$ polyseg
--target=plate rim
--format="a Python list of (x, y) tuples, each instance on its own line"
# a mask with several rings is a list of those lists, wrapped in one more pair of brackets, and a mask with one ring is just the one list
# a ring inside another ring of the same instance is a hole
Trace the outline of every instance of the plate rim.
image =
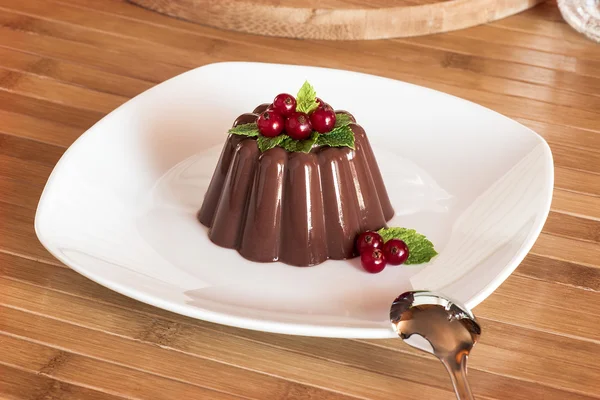
[(46, 203), (45, 198), (53, 183), (71, 153), (75, 151), (89, 136), (90, 132), (115, 113), (140, 97), (170, 83), (202, 69), (218, 67), (222, 65), (249, 65), (306, 68), (355, 74), (398, 82), (449, 97), (459, 101), (468, 103), (518, 125), (522, 129), (537, 139), (538, 145), (542, 145), (547, 167), (547, 175), (543, 177), (546, 183), (545, 203), (541, 211), (538, 226), (530, 230), (522, 245), (512, 258), (494, 278), (465, 303), (466, 308), (473, 309), (494, 292), (514, 271), (528, 254), (539, 237), (547, 220), (552, 204), (555, 178), (553, 155), (549, 145), (543, 137), (532, 129), (513, 119), (496, 111), (469, 100), (431, 88), (380, 75), (341, 69), (308, 65), (260, 62), (244, 61), (224, 61), (206, 64), (189, 70), (156, 84), (126, 101), (106, 114), (87, 129), (67, 148), (53, 168), (44, 186), (35, 211), (34, 230), (40, 243), (52, 256), (79, 274), (112, 291), (149, 305), (192, 318), (229, 326), (252, 330), (282, 334), (317, 337), (342, 338), (380, 339), (397, 337), (390, 324), (389, 330), (378, 328), (315, 325), (299, 323), (279, 322), (271, 320), (239, 317), (203, 308), (182, 305), (153, 296), (89, 272), (83, 267), (69, 260), (59, 252), (54, 250), (42, 233), (40, 216)]

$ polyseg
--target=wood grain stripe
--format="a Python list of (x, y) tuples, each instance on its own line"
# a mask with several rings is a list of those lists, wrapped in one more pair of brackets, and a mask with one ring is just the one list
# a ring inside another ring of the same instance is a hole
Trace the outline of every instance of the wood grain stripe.
[(76, 108), (98, 111), (107, 113), (113, 110), (129, 99), (127, 98), (106, 93), (94, 91), (90, 89), (64, 84), (57, 81), (32, 74), (21, 73), (17, 71), (0, 68), (0, 89), (42, 99), (51, 99), (55, 102)]
[(520, 275), (549, 282), (563, 284), (586, 290), (592, 290), (600, 292), (600, 268), (595, 268), (582, 265), (571, 262), (552, 259), (531, 253), (521, 264), (514, 273)]
[[(530, 32), (527, 35), (517, 31), (505, 30), (500, 29), (492, 25), (485, 25), (449, 33), (450, 36), (465, 37), (490, 43), (516, 47), (572, 57), (588, 61), (600, 62), (600, 48), (581, 41), (570, 41), (562, 40), (558, 41), (552, 38), (536, 35)], [(566, 25), (564, 29), (570, 29)]]
[(30, 210), (19, 205), (2, 202), (0, 200), (0, 251), (16, 254), (23, 255), (24, 257), (51, 263), (57, 263), (57, 260), (47, 252), (43, 246), (38, 241), (34, 231), (34, 213)]
[(100, 92), (122, 96), (129, 98), (135, 96), (151, 87), (154, 83), (142, 80), (119, 75), (81, 65), (27, 53), (12, 49), (0, 47), (0, 67), (21, 72), (29, 73), (57, 80), (66, 83), (91, 89)]
[(548, 233), (559, 236), (598, 243), (600, 242), (600, 221), (592, 220), (570, 215), (553, 212), (550, 212), (546, 223), (543, 230)]
[[(531, 90), (524, 91), (529, 85), (518, 85), (519, 81), (557, 89), (562, 92), (572, 91), (579, 94), (586, 94), (597, 95), (600, 90), (600, 79), (595, 77), (584, 77), (572, 72), (551, 69), (525, 64), (521, 64), (504, 60), (489, 59), (479, 52), (462, 53), (440, 48), (424, 47), (411, 41), (397, 42), (358, 42), (347, 46), (349, 53), (349, 59), (352, 51), (368, 54), (372, 63), (386, 67), (390, 60), (397, 63), (390, 69), (397, 69), (431, 79), (439, 79), (449, 84), (461, 85), (465, 75), (471, 75), (471, 85), (478, 84), (482, 87), (487, 87), (486, 81), (489, 77), (502, 78), (497, 80), (491, 79), (490, 90), (507, 90), (515, 94), (524, 94), (531, 95)], [(542, 96), (535, 94), (536, 98), (551, 102), (550, 96)], [(326, 44), (331, 49), (337, 50), (340, 45), (335, 46), (330, 43)], [(507, 88), (497, 86), (501, 82), (507, 82)], [(414, 65), (419, 65), (418, 70)]]
[(36, 209), (42, 190), (39, 186), (33, 185), (17, 180), (0, 176), (0, 193), (2, 193), (2, 202), (26, 208), (32, 210)]
[(576, 57), (558, 54), (547, 53), (542, 51), (497, 44), (491, 47), (487, 41), (465, 37), (455, 36), (449, 34), (442, 37), (426, 36), (408, 39), (396, 39), (401, 42), (409, 41), (413, 43), (417, 43), (422, 46), (465, 54), (475, 53), (487, 58), (498, 60), (505, 60), (517, 63), (528, 64), (545, 68), (577, 73), (583, 76), (600, 77), (600, 61), (584, 60)]
[[(28, 32), (83, 44), (99, 48), (106, 48), (116, 54), (132, 54), (139, 60), (158, 62), (164, 62), (177, 66), (188, 67), (195, 66), (201, 60), (206, 61), (206, 57), (200, 53), (193, 54), (173, 47), (162, 46), (145, 41), (138, 41), (111, 33), (92, 30), (76, 25), (54, 21), (45, 18), (46, 15), (52, 15), (53, 11), (60, 10), (60, 6), (54, 6), (50, 3), (45, 4), (45, 9), (37, 6), (41, 3), (31, 4), (31, 7), (37, 14), (31, 15), (4, 8), (1, 6), (15, 4), (4, 0), (0, 0), (0, 26), (14, 30)], [(22, 5), (28, 5), (25, 1)], [(85, 24), (84, 20), (79, 22)]]
[[(0, 155), (0, 176), (23, 181), (40, 187), (44, 186), (53, 168), (51, 165), (45, 165), (41, 163), (23, 160), (23, 159), (7, 155)], [(5, 150), (3, 153), (11, 153)]]
[(596, 243), (580, 241), (575, 239), (551, 235), (546, 233), (542, 233), (532, 248), (531, 253), (544, 256), (558, 260), (576, 263), (597, 268), (600, 267), (600, 245)]
[(21, 49), (26, 52), (61, 60), (65, 60), (91, 66), (125, 76), (155, 82), (160, 82), (184, 72), (188, 68), (158, 62), (148, 63), (142, 62), (136, 57), (136, 53), (123, 54), (114, 52), (109, 58), (96, 48), (90, 45), (43, 35), (33, 35), (5, 27), (0, 27), (0, 46), (15, 49)]
[[(164, 378), (74, 354), (60, 349), (48, 347), (38, 343), (34, 343), (0, 333), (0, 344), (5, 349), (0, 364), (6, 365), (31, 372), (73, 385), (78, 385), (131, 399), (147, 398), (160, 399), (172, 399), (174, 395), (180, 398), (204, 398), (232, 400), (240, 397)], [(2, 326), (12, 318), (20, 323), (31, 326), (32, 321), (26, 320), (27, 315), (19, 312), (7, 310), (6, 315), (3, 308), (2, 314), (7, 318), (1, 321)]]
[[(84, 131), (83, 129), (27, 115), (0, 109), (0, 132), (3, 136), (3, 147), (10, 148), (12, 152), (14, 146), (22, 146), (22, 143), (28, 143), (29, 139), (48, 144), (52, 146), (45, 146), (44, 150), (49, 152), (54, 160), (53, 166), (58, 160), (52, 148), (59, 147), (61, 152), (75, 141)], [(43, 160), (47, 158), (46, 152), (31, 154), (31, 158), (39, 159)], [(6, 140), (14, 140), (21, 143), (17, 145), (6, 145)], [(14, 139), (5, 138), (10, 136)]]
[[(84, 387), (63, 382), (38, 373), (29, 372), (25, 370), (19, 369), (2, 364), (2, 359), (0, 359), (0, 398), (10, 400), (32, 400), (36, 399), (53, 400), (75, 400), (79, 399), (94, 400), (121, 400), (125, 398)], [(0, 336), (0, 346), (12, 344), (9, 338), (6, 342)]]
[(552, 205), (552, 209), (574, 216), (587, 219), (600, 220), (600, 197), (584, 195), (558, 189), (555, 188)]
[(566, 147), (572, 147), (600, 153), (600, 136), (597, 132), (571, 127), (555, 125), (546, 121), (545, 122), (535, 121), (525, 118), (515, 118), (515, 120), (535, 131), (543, 137), (547, 142), (560, 145)]
[[(64, 147), (43, 143), (36, 140), (29, 140), (22, 137), (0, 133), (0, 155), (4, 155), (10, 157), (14, 160), (18, 160), (27, 163), (41, 164), (53, 168), (65, 151)], [(51, 129), (57, 126), (45, 123), (37, 124), (40, 121), (18, 117), (19, 123), (17, 129), (17, 134), (19, 128), (30, 129), (32, 124), (35, 128), (46, 128)], [(0, 120), (2, 120), (2, 125), (0, 125), (0, 130), (5, 129), (10, 130), (10, 120), (15, 116), (13, 114), (0, 111)]]
[(570, 147), (566, 147), (555, 144), (551, 144), (551, 148), (556, 165), (567, 168), (581, 170), (598, 174), (600, 174), (600, 152), (592, 151), (581, 149), (577, 149)]
[(21, 94), (0, 90), (0, 109), (10, 112), (23, 114), (37, 118), (86, 130), (105, 115), (100, 112), (81, 109), (51, 102), (47, 100), (32, 98)]
[(555, 187), (574, 192), (596, 196), (600, 196), (600, 175), (588, 172), (558, 167), (555, 170)]
[(494, 27), (511, 30), (528, 34), (533, 34), (575, 43), (591, 44), (589, 39), (575, 31), (563, 20), (556, 21), (551, 21), (532, 18), (533, 14), (541, 12), (537, 9), (531, 13), (523, 13), (516, 15), (509, 19), (498, 20), (491, 24)]

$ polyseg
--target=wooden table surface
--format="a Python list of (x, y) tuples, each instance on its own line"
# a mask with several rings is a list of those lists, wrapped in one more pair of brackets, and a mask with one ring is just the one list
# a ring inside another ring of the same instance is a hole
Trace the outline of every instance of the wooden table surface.
[(33, 221), (38, 200), (50, 171), (68, 146), (95, 122), (128, 99), (166, 79), (190, 69), (213, 61), (246, 60), (319, 65), (379, 74), (444, 91), (487, 106), (536, 130), (550, 143), (555, 161), (556, 181), (552, 212), (531, 253), (501, 287), (474, 310), (482, 323), (484, 335), (471, 356), (469, 373), (477, 399), (600, 399), (600, 46), (582, 37), (563, 22), (554, 2), (544, 3), (528, 11), (488, 25), (450, 33), (409, 39), (362, 42), (321, 42), (262, 37), (216, 30), (161, 16), (121, 0), (0, 0), (0, 399), (8, 399), (342, 399), (454, 399), (450, 384), (442, 365), (431, 357), (408, 349), (398, 340), (342, 340), (286, 336), (237, 329), (183, 317), (137, 302), (102, 287), (66, 268), (42, 248), (34, 234)]

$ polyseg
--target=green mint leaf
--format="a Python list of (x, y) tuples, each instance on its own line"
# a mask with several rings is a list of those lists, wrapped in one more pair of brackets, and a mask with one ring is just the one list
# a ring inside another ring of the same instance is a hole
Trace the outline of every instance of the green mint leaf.
[(228, 133), (239, 135), (246, 136), (254, 137), (259, 135), (259, 133), (258, 128), (256, 123), (247, 123), (249, 124), (245, 124), (237, 125), (237, 126), (230, 129), (229, 129)]
[(261, 152), (263, 152), (273, 148), (281, 144), (285, 140), (289, 139), (289, 135), (281, 134), (275, 137), (271, 137), (259, 136), (257, 140), (258, 147)]
[(293, 152), (302, 152), (306, 153), (310, 152), (313, 146), (317, 141), (318, 137), (320, 136), (317, 132), (313, 132), (309, 138), (305, 140), (295, 140), (289, 137), (282, 141), (281, 145), (286, 151)]
[(306, 80), (305, 82), (298, 92), (296, 98), (297, 105), (296, 106), (296, 111), (300, 112), (309, 113), (319, 107), (316, 99), (316, 93), (313, 87)]
[(348, 124), (353, 123), (353, 121), (349, 115), (341, 113), (337, 113), (336, 116), (336, 122), (334, 128), (350, 125)]
[(355, 150), (354, 134), (351, 128), (347, 125), (335, 128), (329, 133), (319, 135), (317, 142), (318, 146), (319, 145), (334, 147), (348, 147)]
[(405, 263), (406, 265), (415, 264), (419, 264), (429, 262), (432, 258), (438, 254), (433, 245), (424, 235), (418, 233), (413, 229), (393, 227), (394, 228), (381, 228), (378, 232), (386, 243), (389, 239), (399, 239), (404, 241), (408, 247), (409, 251), (409, 256)]

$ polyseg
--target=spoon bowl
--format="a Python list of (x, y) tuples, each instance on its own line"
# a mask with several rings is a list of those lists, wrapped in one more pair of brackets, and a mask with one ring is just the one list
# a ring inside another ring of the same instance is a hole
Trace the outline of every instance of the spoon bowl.
[(390, 310), (390, 319), (394, 329), (402, 340), (410, 346), (434, 355), (442, 362), (450, 375), (457, 399), (462, 400), (469, 400), (474, 399), (467, 380), (467, 359), (470, 352), (479, 339), (481, 332), (481, 328), (472, 312), (462, 305), (440, 294), (427, 291), (410, 291), (402, 294), (395, 299)]

